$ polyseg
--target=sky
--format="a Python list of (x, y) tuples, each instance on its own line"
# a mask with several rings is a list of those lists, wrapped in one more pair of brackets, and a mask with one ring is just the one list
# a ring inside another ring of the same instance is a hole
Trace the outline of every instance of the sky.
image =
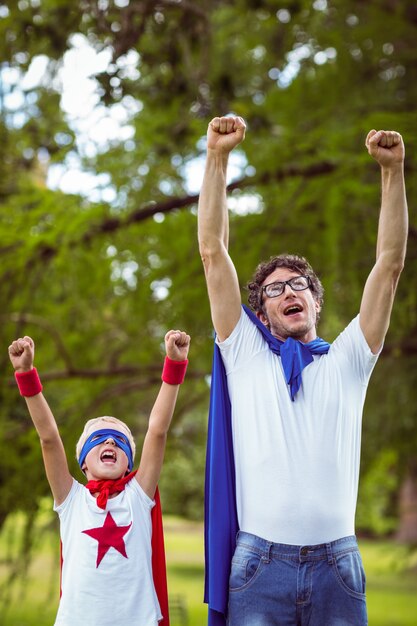
[[(117, 193), (111, 182), (110, 176), (104, 173), (99, 175), (83, 170), (80, 157), (92, 157), (98, 152), (105, 151), (112, 140), (129, 142), (134, 136), (134, 129), (129, 120), (140, 113), (141, 103), (126, 95), (120, 103), (107, 107), (100, 103), (97, 88), (96, 74), (106, 70), (112, 61), (112, 52), (110, 47), (99, 52), (94, 50), (82, 34), (73, 34), (70, 40), (70, 48), (65, 54), (54, 85), (57, 92), (61, 94), (61, 105), (70, 127), (75, 134), (78, 153), (74, 150), (70, 152), (63, 164), (48, 164), (47, 155), (37, 154), (41, 161), (44, 157), (47, 170), (47, 185), (52, 189), (59, 189), (66, 193), (80, 194), (92, 201), (101, 201), (117, 204)], [(24, 123), (23, 90), (32, 88), (46, 79), (48, 57), (40, 55), (34, 58), (26, 75), (22, 77), (15, 68), (1, 68), (0, 85), (3, 89), (2, 97), (5, 107), (13, 113), (15, 125)], [(308, 45), (301, 45), (288, 52), (286, 65), (282, 69), (270, 68), (269, 78), (277, 83), (278, 87), (285, 89), (296, 77), (303, 59), (314, 56), (314, 62), (319, 65), (335, 59), (337, 50), (330, 48), (317, 52)], [(204, 159), (205, 137), (196, 145), (202, 155), (186, 165), (184, 175), (187, 193), (198, 193), (204, 170)], [(228, 183), (244, 174), (255, 174), (248, 165), (243, 152), (235, 149), (231, 154), (228, 171)], [(116, 61), (120, 72), (133, 80), (140, 79), (138, 51), (132, 50)], [(258, 196), (242, 195), (238, 198), (229, 198), (229, 209), (244, 214), (261, 210), (261, 200)], [(292, 20), (289, 10), (280, 8), (276, 13), (277, 20), (287, 24)], [(319, 11), (327, 10), (327, 0), (314, 0), (313, 7)], [(117, 6), (122, 7), (127, 5), (129, 0), (115, 0)], [(262, 54), (267, 52), (258, 46), (257, 53)], [(61, 139), (64, 143), (67, 138), (63, 134)]]
[[(97, 174), (83, 170), (80, 157), (92, 157), (99, 152), (106, 150), (110, 142), (123, 140), (127, 143), (134, 138), (134, 127), (129, 121), (141, 112), (141, 103), (128, 96), (124, 97), (121, 102), (108, 107), (100, 103), (95, 75), (107, 69), (112, 59), (112, 53), (110, 47), (97, 53), (82, 34), (74, 34), (69, 42), (71, 46), (65, 54), (53, 86), (61, 96), (61, 107), (67, 119), (68, 124), (75, 134), (78, 153), (74, 150), (69, 153), (64, 163), (51, 165), (45, 160), (48, 187), (68, 193), (80, 194), (92, 201), (101, 201), (117, 204), (117, 193), (107, 173)], [(26, 75), (22, 76), (13, 68), (2, 69), (1, 82), (5, 87), (4, 104), (8, 110), (14, 111), (14, 123), (22, 125), (23, 95), (22, 91), (32, 88), (46, 79), (48, 57), (40, 55), (34, 58)], [(307, 46), (300, 46), (287, 54), (287, 64), (283, 69), (271, 68), (269, 76), (281, 88), (288, 86), (297, 75), (302, 59), (312, 55), (312, 50)], [(203, 136), (197, 146), (202, 155), (187, 164), (184, 173), (187, 193), (198, 193), (203, 176), (205, 139)], [(229, 208), (236, 213), (245, 214), (262, 210), (262, 202), (258, 196), (246, 194), (237, 198), (229, 197)], [(134, 80), (140, 79), (139, 54), (131, 49), (127, 54), (117, 60), (120, 72)], [(247, 176), (254, 173), (248, 165), (243, 153), (235, 150), (231, 154), (228, 171), (228, 182), (241, 177), (244, 171)], [(334, 58), (337, 51), (330, 48), (315, 54), (314, 60), (318, 65)], [(291, 18), (287, 10), (279, 10), (276, 18), (284, 22)], [(325, 2), (325, 0), (316, 0), (316, 4)], [(42, 161), (43, 155), (37, 154)]]
[[(111, 141), (121, 139), (127, 142), (134, 137), (134, 129), (130, 122), (131, 118), (140, 113), (141, 105), (130, 96), (125, 97), (121, 103), (106, 107), (100, 103), (97, 91), (97, 83), (94, 77), (98, 72), (105, 71), (111, 61), (111, 52), (110, 48), (97, 53), (82, 34), (76, 34), (71, 37), (71, 48), (65, 53), (62, 66), (58, 72), (54, 87), (61, 96), (61, 106), (70, 127), (75, 134), (78, 152), (81, 156), (92, 157), (98, 152), (105, 151)], [(66, 193), (78, 193), (93, 201), (114, 202), (116, 197), (116, 192), (108, 175), (104, 174), (97, 175), (83, 170), (79, 157), (75, 151), (71, 151), (64, 163), (56, 164), (44, 163), (47, 167), (47, 185), (52, 189), (59, 189)], [(22, 76), (14, 69), (2, 70), (2, 83), (6, 86), (4, 100), (6, 108), (14, 113), (14, 123), (18, 125), (24, 123), (23, 105), (24, 101), (23, 90), (31, 89), (46, 79), (48, 57), (40, 55), (34, 58), (26, 75)], [(198, 193), (204, 167), (204, 157), (199, 157), (187, 165), (185, 172), (187, 193)], [(138, 53), (133, 50), (117, 61), (123, 73), (133, 79), (140, 79), (140, 74), (137, 68), (139, 57)], [(247, 165), (241, 155), (232, 158), (228, 176), (231, 180), (241, 175), (242, 167)]]

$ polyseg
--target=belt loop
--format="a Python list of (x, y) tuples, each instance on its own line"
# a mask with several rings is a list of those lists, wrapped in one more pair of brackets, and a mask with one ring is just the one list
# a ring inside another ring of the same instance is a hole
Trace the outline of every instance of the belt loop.
[(265, 563), (269, 563), (270, 561), (270, 554), (273, 543), (271, 542), (267, 542), (267, 544), (265, 548), (265, 553), (263, 557)]
[(326, 545), (327, 559), (329, 565), (332, 565), (334, 561), (331, 543), (327, 543)]

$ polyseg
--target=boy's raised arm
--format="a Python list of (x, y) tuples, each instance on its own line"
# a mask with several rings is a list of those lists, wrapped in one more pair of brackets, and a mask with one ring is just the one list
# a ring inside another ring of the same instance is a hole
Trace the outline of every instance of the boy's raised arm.
[(71, 488), (73, 479), (69, 471), (65, 451), (54, 416), (42, 392), (42, 388), (36, 370), (33, 366), (34, 356), (34, 342), (30, 337), (26, 336), (13, 341), (9, 348), (9, 356), (15, 371), (15, 376), (21, 393), (24, 397), (31, 417), (40, 439), (46, 474), (55, 502), (58, 506), (64, 501)]
[(169, 330), (165, 337), (166, 356), (162, 377), (163, 381), (150, 415), (148, 429), (144, 441), (140, 463), (136, 478), (142, 488), (149, 497), (153, 499), (162, 468), (168, 432), (174, 411), (180, 385), (184, 379), (190, 342), (190, 336), (178, 330)]

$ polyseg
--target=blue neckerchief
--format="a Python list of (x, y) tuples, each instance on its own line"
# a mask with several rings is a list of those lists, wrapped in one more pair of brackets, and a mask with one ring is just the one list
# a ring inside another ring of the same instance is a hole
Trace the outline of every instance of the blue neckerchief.
[(128, 470), (131, 471), (133, 467), (133, 453), (128, 437), (118, 430), (110, 429), (102, 429), (93, 432), (87, 439), (84, 444), (81, 451), (78, 462), (81, 470), (87, 455), (94, 447), (103, 443), (109, 438), (111, 438), (115, 441), (116, 445), (124, 451), (128, 459)]
[(287, 384), (290, 386), (290, 394), (293, 401), (302, 381), (301, 376), (302, 370), (313, 361), (313, 355), (321, 355), (329, 352), (330, 344), (318, 337), (312, 341), (307, 343), (303, 343), (290, 337), (284, 342), (274, 337), (268, 329), (249, 308), (243, 305), (244, 310), (253, 323), (258, 327), (272, 352), (281, 356), (282, 363)]
[[(228, 391), (226, 374), (219, 347), (215, 343), (214, 350), (210, 397), (207, 444), (205, 484), (205, 583), (204, 602), (208, 604), (208, 626), (226, 626), (229, 580), (232, 559), (236, 544), (236, 536), (239, 529), (237, 515), (235, 485), (235, 471), (231, 419), (231, 406)], [(245, 312), (261, 331), (271, 350), (281, 356), (285, 375), (293, 401), (301, 383), (301, 373), (304, 367), (313, 361), (312, 354), (325, 354), (330, 346), (320, 338), (306, 345), (292, 339), (285, 342), (277, 340), (252, 312), (244, 306)]]

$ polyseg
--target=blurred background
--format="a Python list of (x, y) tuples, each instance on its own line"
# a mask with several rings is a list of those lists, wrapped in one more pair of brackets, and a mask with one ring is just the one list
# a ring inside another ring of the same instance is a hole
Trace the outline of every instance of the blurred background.
[(380, 197), (380, 171), (363, 146), (369, 129), (394, 129), (403, 134), (406, 147), (406, 178), (410, 215), (410, 233), (406, 266), (401, 279), (385, 348), (373, 375), (365, 407), (357, 529), (367, 569), (370, 625), (417, 625), (417, 165), (417, 4), (410, 0), (290, 0), (281, 2), (269, 0), (11, 0), (0, 3), (0, 340), (0, 625), (45, 626), (54, 622), (59, 586), (58, 532), (36, 434), (15, 386), (6, 348), (14, 338), (28, 334), (36, 341), (36, 363), (64, 441), (75, 477), (82, 479), (75, 460), (75, 443), (87, 418), (110, 413), (126, 421), (141, 443), (160, 380), (164, 334), (168, 328), (184, 328), (192, 337), (189, 371), (177, 405), (160, 486), (165, 517), (173, 624), (204, 625), (202, 524), (206, 429), (213, 335), (196, 235), (196, 209), (204, 162), (206, 126), (212, 117), (229, 113), (242, 116), (248, 124), (247, 139), (232, 156), (229, 170), (230, 248), (246, 299), (245, 286), (258, 262), (283, 251), (307, 256), (325, 285), (325, 303), (318, 333), (330, 342), (357, 313), (364, 282), (374, 260)]

